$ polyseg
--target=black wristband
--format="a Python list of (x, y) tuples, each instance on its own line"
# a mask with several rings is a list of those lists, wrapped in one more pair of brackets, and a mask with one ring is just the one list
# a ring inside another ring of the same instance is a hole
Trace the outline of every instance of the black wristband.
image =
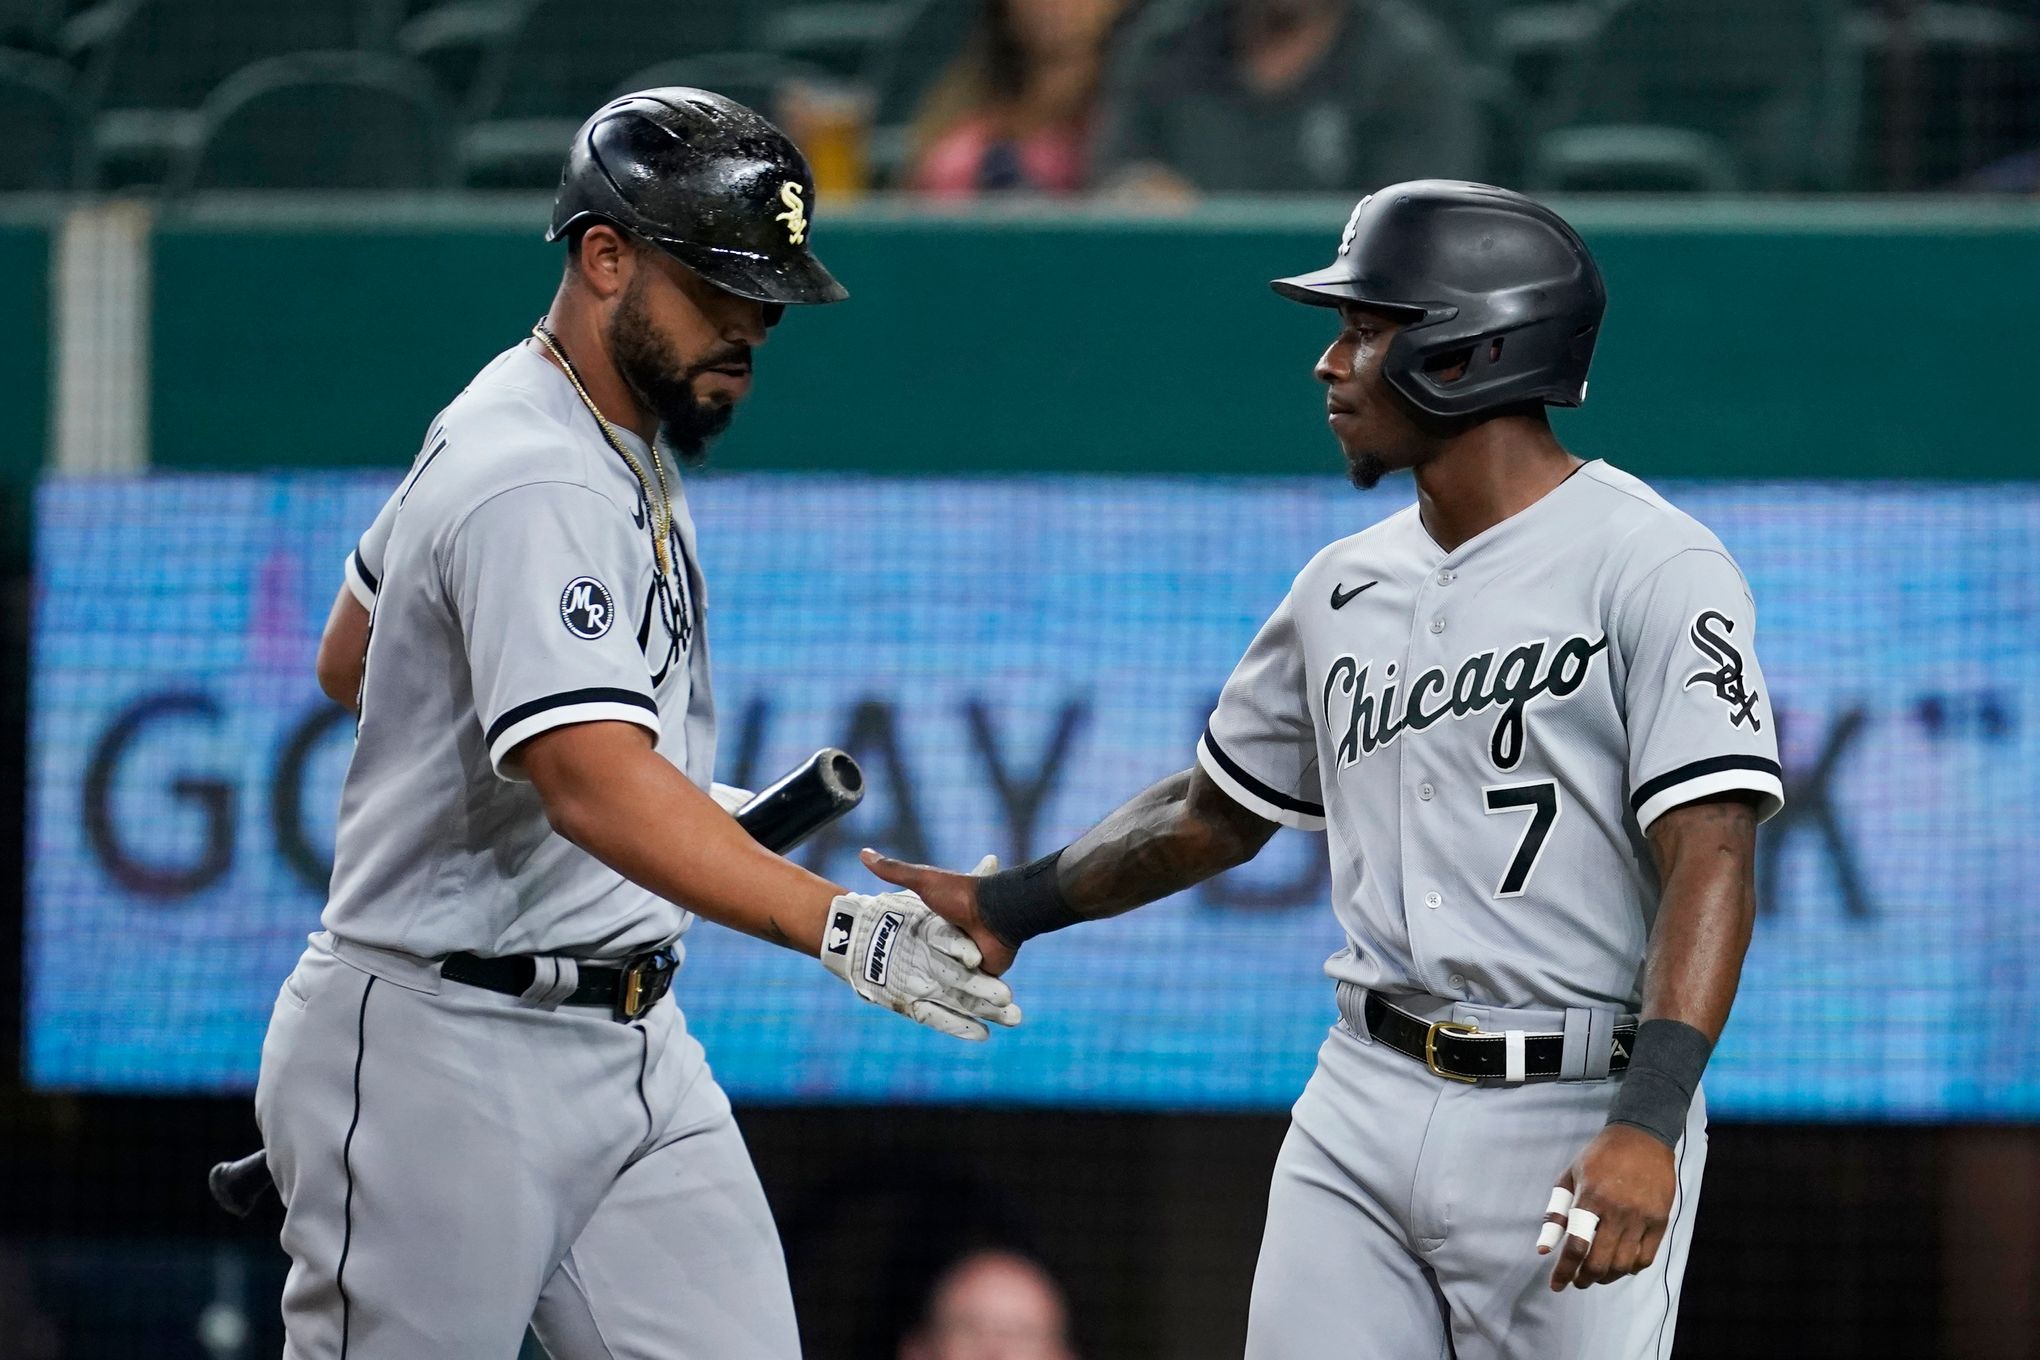
[(1083, 919), (1072, 910), (1057, 882), (1056, 865), (1062, 850), (1057, 850), (1024, 866), (986, 876), (978, 886), (978, 912), (989, 931), (1010, 947), (1017, 948), (1035, 936), (1073, 925)]
[(1685, 1130), (1690, 1105), (1714, 1043), (1695, 1027), (1674, 1019), (1655, 1019), (1644, 1022), (1637, 1031), (1629, 1065), (1606, 1122), (1637, 1127), (1673, 1148)]

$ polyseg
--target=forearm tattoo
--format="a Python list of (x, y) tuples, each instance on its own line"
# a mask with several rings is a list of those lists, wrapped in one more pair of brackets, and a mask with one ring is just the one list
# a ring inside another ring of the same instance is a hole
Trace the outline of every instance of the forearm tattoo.
[(1108, 917), (1182, 890), (1254, 857), (1277, 827), (1245, 809), (1218, 789), (1201, 770), (1191, 769), (1166, 778), (1128, 802), (1063, 851), (1057, 865), (1057, 882), (1072, 911), (1088, 919)]

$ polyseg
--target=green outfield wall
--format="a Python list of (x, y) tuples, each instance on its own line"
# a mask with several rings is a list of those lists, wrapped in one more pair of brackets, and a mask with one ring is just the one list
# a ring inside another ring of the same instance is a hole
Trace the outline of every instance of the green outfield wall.
[[(1345, 204), (1216, 205), (1188, 218), (1045, 214), (921, 217), (896, 206), (821, 217), (815, 244), (854, 294), (848, 304), (791, 315), (761, 356), (759, 385), (718, 459), (730, 467), (927, 472), (1297, 473), (1335, 467), (1310, 366), (1331, 333), (1328, 316), (1278, 300), (1263, 281), (1329, 258)], [(2026, 205), (1946, 203), (1689, 203), (1566, 204), (1604, 262), (1613, 301), (1587, 408), (1558, 418), (1573, 445), (1650, 476), (2026, 479), (2036, 474), (2023, 412), (2040, 306), (2040, 212)], [(487, 357), (519, 338), (542, 310), (560, 267), (560, 250), (540, 240), (544, 201), (521, 198), (390, 204), (220, 201), (162, 212), (150, 241), (148, 459), (174, 469), (402, 465), (427, 422)], [(8, 371), (22, 387), (8, 473), (18, 478), (46, 430), (46, 231), (0, 229), (0, 284), (19, 323), (0, 334)]]

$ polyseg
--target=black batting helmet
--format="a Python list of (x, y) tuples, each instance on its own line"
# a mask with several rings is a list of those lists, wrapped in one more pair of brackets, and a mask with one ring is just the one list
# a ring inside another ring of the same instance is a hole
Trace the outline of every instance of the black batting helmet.
[(849, 294), (812, 254), (807, 239), (816, 202), (812, 174), (800, 150), (771, 122), (734, 100), (696, 88), (668, 87), (627, 94), (603, 106), (578, 130), (564, 165), (547, 239), (555, 241), (592, 222), (605, 222), (650, 241), (720, 288), (739, 296), (779, 306), (837, 302)]
[[(1459, 181), (1423, 180), (1391, 185), (1361, 200), (1346, 224), (1335, 261), (1318, 272), (1272, 281), (1273, 289), (1292, 300), (1329, 308), (1356, 301), (1406, 318), (1383, 359), (1383, 376), (1420, 411), (1442, 418), (1473, 417), (1528, 400), (1567, 407), (1581, 404), (1606, 301), (1602, 278), (1581, 237), (1552, 210), (1510, 190)], [(1468, 362), (1464, 375), (1445, 383), (1431, 370), (1448, 369), (1463, 357)]]

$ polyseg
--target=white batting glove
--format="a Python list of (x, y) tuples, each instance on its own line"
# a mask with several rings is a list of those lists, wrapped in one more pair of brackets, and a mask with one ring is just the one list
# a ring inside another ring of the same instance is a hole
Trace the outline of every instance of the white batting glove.
[(712, 784), (709, 791), (712, 798), (723, 811), (733, 814), (756, 795), (752, 791), (717, 782)]
[(957, 1038), (981, 1042), (990, 1036), (986, 1022), (1009, 1026), (1020, 1024), (1021, 1014), (1006, 983), (978, 971), (983, 960), (977, 947), (962, 931), (933, 913), (912, 892), (896, 891), (876, 895), (846, 894), (833, 901), (819, 959), (864, 999)]

